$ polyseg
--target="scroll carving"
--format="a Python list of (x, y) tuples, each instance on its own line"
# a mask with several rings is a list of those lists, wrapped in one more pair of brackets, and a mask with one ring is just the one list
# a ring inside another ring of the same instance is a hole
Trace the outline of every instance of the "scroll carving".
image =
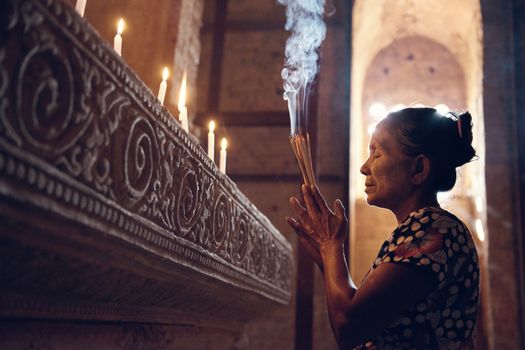
[(155, 186), (155, 182), (159, 182), (157, 171), (158, 158), (157, 153), (157, 146), (153, 128), (146, 118), (137, 116), (133, 121), (128, 133), (124, 149), (123, 169), (124, 177), (124, 185), (127, 193), (133, 201), (139, 201), (151, 187)]
[[(186, 234), (196, 227), (199, 220), (207, 219), (208, 215), (204, 213), (205, 203), (210, 200), (213, 189), (209, 177), (204, 174), (202, 167), (192, 162), (185, 153), (181, 158), (179, 170), (176, 174), (179, 181), (179, 187), (177, 192), (175, 212), (177, 216), (177, 223), (180, 231), (184, 234)], [(201, 243), (204, 244), (208, 243), (209, 238), (204, 235), (200, 231)], [(195, 241), (197, 234), (191, 238)]]

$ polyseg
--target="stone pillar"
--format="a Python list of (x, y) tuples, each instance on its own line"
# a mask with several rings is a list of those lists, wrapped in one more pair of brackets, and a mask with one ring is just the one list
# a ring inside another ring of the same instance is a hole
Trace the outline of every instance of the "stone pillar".
[(515, 81), (519, 76), (523, 77), (522, 56), (515, 55), (515, 45), (525, 33), (518, 25), (523, 22), (524, 18), (513, 17), (514, 6), (523, 8), (523, 1), (496, 2), (481, 0), (484, 38), (483, 93), (483, 103), (486, 138), (486, 167), (488, 243), (489, 269), (489, 281), (491, 301), (492, 322), (489, 326), (489, 349), (522, 349), (525, 345), (523, 341), (523, 301), (520, 297), (523, 287), (523, 273), (520, 268), (523, 257), (519, 248), (523, 232), (520, 226), (523, 219), (520, 215), (520, 190), (523, 191), (523, 180), (518, 181), (518, 156), (524, 152), (518, 146), (518, 140), (517, 125), (523, 126), (523, 117), (516, 114), (517, 103), (521, 98), (521, 111), (523, 111), (523, 90), (516, 89)]

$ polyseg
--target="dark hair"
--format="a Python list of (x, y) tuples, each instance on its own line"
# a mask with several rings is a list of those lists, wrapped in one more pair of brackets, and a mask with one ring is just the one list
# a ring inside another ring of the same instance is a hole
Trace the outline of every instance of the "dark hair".
[(447, 191), (453, 188), (456, 181), (456, 168), (472, 160), (476, 154), (472, 144), (472, 117), (468, 111), (460, 114), (450, 112), (444, 116), (438, 113), (435, 108), (407, 108), (391, 113), (382, 121), (393, 130), (405, 153), (410, 156), (425, 155), (429, 158), (433, 166), (434, 180), (434, 190), (439, 191)]

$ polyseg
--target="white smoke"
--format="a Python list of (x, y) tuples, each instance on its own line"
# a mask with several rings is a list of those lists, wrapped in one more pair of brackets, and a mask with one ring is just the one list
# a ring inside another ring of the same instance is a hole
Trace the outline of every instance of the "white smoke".
[(318, 70), (318, 56), (317, 52), (326, 35), (326, 26), (323, 19), (325, 0), (276, 0), (281, 4), (286, 6), (286, 15), (287, 19), (285, 29), (292, 32), (286, 43), (284, 68), (281, 73), (284, 83), (284, 91), (283, 98), (287, 100), (290, 117), (292, 135), (302, 131), (302, 127), (306, 125), (309, 89)]

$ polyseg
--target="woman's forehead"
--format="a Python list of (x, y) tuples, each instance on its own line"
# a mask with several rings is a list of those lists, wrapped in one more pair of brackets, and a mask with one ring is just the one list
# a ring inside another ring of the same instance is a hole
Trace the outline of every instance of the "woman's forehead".
[(370, 139), (369, 149), (372, 150), (379, 149), (383, 151), (394, 152), (401, 152), (401, 145), (398, 140), (395, 134), (387, 127), (384, 126), (376, 128)]
[(371, 137), (369, 145), (370, 148), (391, 148), (396, 147), (396, 140), (392, 132), (386, 127), (380, 123), (376, 128), (374, 132)]

